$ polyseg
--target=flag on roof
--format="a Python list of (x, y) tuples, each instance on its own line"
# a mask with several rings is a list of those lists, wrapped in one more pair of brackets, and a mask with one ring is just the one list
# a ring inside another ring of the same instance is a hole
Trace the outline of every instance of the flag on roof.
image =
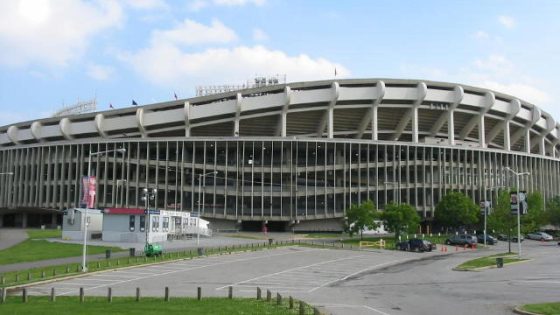
[(175, 100), (179, 99), (178, 98), (177, 94), (175, 92), (174, 95)]
[(109, 106), (111, 109), (115, 109), (114, 108), (111, 102), (109, 105)]
[(138, 103), (134, 100), (132, 100), (132, 105), (137, 106), (138, 106)]

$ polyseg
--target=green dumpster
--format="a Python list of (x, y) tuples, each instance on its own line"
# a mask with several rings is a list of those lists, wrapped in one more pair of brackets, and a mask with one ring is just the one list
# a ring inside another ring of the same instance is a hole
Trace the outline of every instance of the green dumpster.
[(153, 256), (157, 256), (162, 254), (162, 246), (158, 244), (146, 244), (144, 249), (145, 255), (149, 257)]

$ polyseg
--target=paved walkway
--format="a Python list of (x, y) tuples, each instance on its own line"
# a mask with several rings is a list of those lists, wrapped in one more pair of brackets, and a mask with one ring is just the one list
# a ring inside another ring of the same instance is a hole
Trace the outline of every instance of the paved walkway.
[(16, 229), (4, 228), (0, 228), (0, 250), (8, 248), (24, 241), (28, 238), (27, 233), (25, 229)]

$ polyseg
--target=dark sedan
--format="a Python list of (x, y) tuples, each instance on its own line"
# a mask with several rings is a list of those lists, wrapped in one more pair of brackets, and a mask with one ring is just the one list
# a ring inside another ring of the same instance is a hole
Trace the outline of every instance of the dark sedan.
[[(487, 234), (486, 237), (486, 244), (490, 245), (494, 245), (498, 243), (498, 239), (497, 239), (491, 235)], [(478, 233), (477, 238), (478, 243), (484, 244), (484, 234), (479, 234)]]
[(424, 252), (426, 251), (430, 252), (435, 249), (435, 245), (430, 242), (430, 241), (419, 239), (410, 239), (410, 240), (397, 243), (396, 246), (397, 250), (410, 251)]

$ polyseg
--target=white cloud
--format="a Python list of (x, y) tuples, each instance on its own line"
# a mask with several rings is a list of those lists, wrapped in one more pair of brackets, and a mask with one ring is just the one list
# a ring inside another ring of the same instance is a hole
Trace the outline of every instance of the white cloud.
[(401, 66), (401, 73), (406, 77), (434, 80), (438, 81), (453, 82), (485, 88), (510, 95), (532, 103), (547, 110), (551, 113), (555, 112), (549, 104), (553, 99), (551, 93), (543, 88), (544, 85), (542, 81), (527, 75), (514, 64), (510, 59), (503, 55), (493, 54), (484, 58), (480, 58), (471, 62), (465, 67), (457, 69), (448, 69), (444, 71), (440, 69), (427, 66), (418, 66), (405, 64)]
[(213, 0), (213, 4), (220, 6), (243, 6), (248, 4), (252, 4), (258, 6), (264, 5), (263, 4), (267, 1), (265, 0)]
[(269, 75), (276, 74), (286, 74), (289, 81), (326, 79), (333, 78), (335, 66), (339, 77), (346, 77), (351, 73), (343, 66), (322, 58), (312, 58), (304, 54), (290, 56), (280, 50), (271, 50), (261, 46), (248, 47), (242, 46), (230, 49), (208, 49), (204, 51), (191, 53), (184, 52), (172, 45), (153, 46), (122, 58), (131, 64), (137, 73), (156, 85), (180, 87), (185, 85), (231, 83), (241, 82), (257, 74)]
[(472, 63), (479, 71), (492, 73), (495, 75), (500, 75), (502, 76), (509, 75), (513, 72), (514, 66), (511, 61), (509, 61), (506, 57), (502, 55), (493, 54), (484, 59), (477, 59)]
[(162, 9), (166, 9), (168, 8), (168, 4), (163, 0), (127, 0), (126, 3), (131, 7), (137, 9), (143, 10)]
[(488, 33), (484, 31), (480, 30), (473, 34), (473, 37), (476, 39), (482, 40), (489, 39), (490, 37)]
[(186, 20), (174, 29), (153, 31), (149, 46), (136, 52), (125, 52), (119, 54), (119, 58), (124, 62), (129, 64), (140, 76), (157, 85), (183, 88), (188, 85), (207, 84), (236, 83), (242, 82), (256, 75), (265, 75), (286, 74), (289, 81), (325, 79), (334, 78), (334, 69), (336, 68), (338, 77), (345, 77), (351, 73), (343, 66), (322, 58), (313, 58), (305, 54), (291, 56), (282, 51), (269, 49), (263, 46), (243, 46), (223, 48), (205, 48), (201, 50), (195, 50), (196, 45), (213, 43), (222, 44), (235, 40), (237, 37), (234, 32), (218, 21), (213, 21), (210, 27), (190, 20)]
[(515, 27), (516, 23), (514, 18), (510, 16), (501, 15), (503, 16), (499, 16), (498, 19), (499, 23), (503, 25), (505, 27), (509, 29), (511, 29)]
[(256, 41), (265, 41), (269, 39), (268, 35), (262, 30), (258, 28), (255, 28), (253, 31), (253, 39)]
[(175, 28), (170, 30), (161, 31), (157, 30), (152, 33), (152, 45), (155, 46), (161, 44), (163, 45), (168, 44), (191, 45), (214, 43), (228, 43), (236, 40), (237, 36), (234, 31), (227, 27), (218, 20), (213, 20), (210, 27), (188, 19), (187, 19)]
[(94, 64), (89, 64), (86, 72), (88, 76), (94, 79), (101, 81), (108, 80), (114, 73), (114, 68), (109, 66), (100, 65)]
[(528, 101), (542, 108), (547, 106), (545, 105), (552, 100), (552, 98), (549, 94), (542, 90), (536, 87), (529, 84), (523, 83), (516, 83), (512, 82), (508, 83), (502, 83), (494, 81), (481, 81), (478, 85), (486, 88), (507, 94), (517, 97), (523, 100)]
[(267, 0), (193, 0), (188, 3), (188, 8), (192, 11), (198, 11), (206, 7), (211, 6), (225, 6), (229, 7), (250, 5), (261, 6), (265, 4)]
[(0, 64), (15, 66), (24, 66), (30, 64), (37, 64), (49, 66), (62, 66), (79, 57), (83, 54), (93, 36), (109, 28), (119, 25), (122, 19), (122, 10), (117, 2), (109, 1), (102, 1), (92, 2), (65, 0), (21, 0), (19, 1), (0, 1), (0, 50), (2, 54)]

